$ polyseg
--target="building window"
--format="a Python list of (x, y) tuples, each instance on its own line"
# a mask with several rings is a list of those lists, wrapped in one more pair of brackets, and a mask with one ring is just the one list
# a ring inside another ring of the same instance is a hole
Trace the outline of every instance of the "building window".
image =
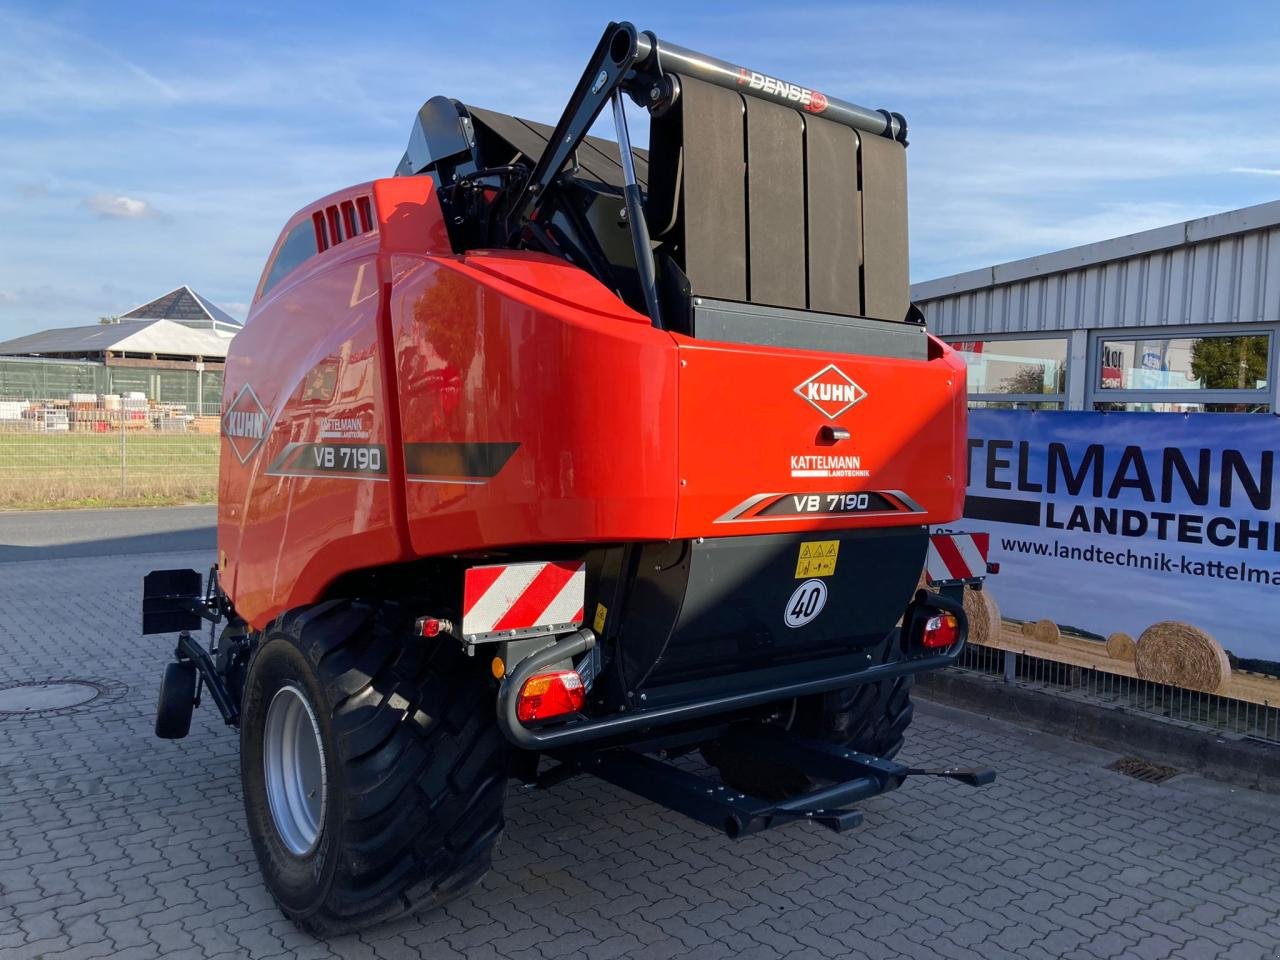
[(1150, 412), (1270, 412), (1271, 333), (1251, 333), (1237, 335), (1218, 334), (1172, 337), (1108, 337), (1098, 342), (1093, 404), (1095, 410)]
[(1213, 336), (1170, 338), (1151, 338), (1103, 341), (1098, 387), (1103, 390), (1120, 389), (1149, 390), (1266, 390), (1268, 385), (1269, 336), (1264, 333), (1239, 336)]
[(949, 344), (960, 353), (966, 363), (969, 400), (972, 407), (1015, 409), (1063, 409), (1065, 404), (1068, 345), (1067, 338), (1047, 338), (955, 340)]

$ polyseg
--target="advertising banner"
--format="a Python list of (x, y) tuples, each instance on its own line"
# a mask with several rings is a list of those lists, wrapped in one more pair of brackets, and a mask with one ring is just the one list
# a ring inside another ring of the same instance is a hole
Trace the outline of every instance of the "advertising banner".
[(1230, 655), (1236, 668), (1280, 662), (1280, 485), (1277, 480), (1280, 420), (1270, 415), (1049, 412), (975, 410), (970, 412), (968, 497), (962, 529), (991, 533), (991, 559), (1001, 564), (1001, 572), (988, 582), (1002, 614), (1010, 622), (1052, 620), (1065, 635), (1099, 642), (1119, 632), (1138, 639), (1154, 623), (1175, 622), (1206, 633)]

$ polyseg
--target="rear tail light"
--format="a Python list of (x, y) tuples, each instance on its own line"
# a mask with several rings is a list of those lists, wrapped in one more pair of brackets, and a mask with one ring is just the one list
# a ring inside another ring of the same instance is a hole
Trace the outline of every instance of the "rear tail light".
[(517, 718), (523, 723), (550, 718), (576, 712), (582, 709), (585, 701), (585, 690), (580, 675), (574, 670), (560, 670), (534, 675), (524, 682), (519, 694), (517, 704)]
[(453, 634), (453, 626), (450, 620), (428, 616), (417, 618), (415, 625), (415, 635), (426, 638), (434, 638), (442, 634)]
[(953, 646), (959, 638), (959, 624), (957, 618), (951, 613), (934, 613), (926, 622), (922, 638), (922, 646), (928, 649), (944, 649)]

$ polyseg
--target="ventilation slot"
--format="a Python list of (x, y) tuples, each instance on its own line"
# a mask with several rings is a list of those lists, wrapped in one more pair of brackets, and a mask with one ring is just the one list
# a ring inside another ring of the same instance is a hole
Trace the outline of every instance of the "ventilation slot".
[(312, 217), (315, 233), (316, 244), (318, 252), (323, 252), (329, 248), (328, 232), (323, 212), (315, 212)]

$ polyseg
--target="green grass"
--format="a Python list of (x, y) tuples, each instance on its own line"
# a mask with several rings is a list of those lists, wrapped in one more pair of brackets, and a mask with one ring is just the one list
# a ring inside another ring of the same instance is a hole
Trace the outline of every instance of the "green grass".
[(211, 504), (216, 502), (216, 489), (211, 488), (206, 491), (196, 491), (189, 494), (159, 494), (142, 492), (135, 496), (75, 496), (70, 493), (53, 497), (0, 499), (0, 511), (22, 511), (148, 507), (157, 507)]
[(150, 505), (212, 501), (216, 491), (220, 438), (214, 434), (170, 433), (127, 431), (124, 436), (122, 472), (122, 444), (119, 432), (102, 434), (75, 432), (58, 433), (0, 432), (0, 508), (23, 509), (85, 506)]

